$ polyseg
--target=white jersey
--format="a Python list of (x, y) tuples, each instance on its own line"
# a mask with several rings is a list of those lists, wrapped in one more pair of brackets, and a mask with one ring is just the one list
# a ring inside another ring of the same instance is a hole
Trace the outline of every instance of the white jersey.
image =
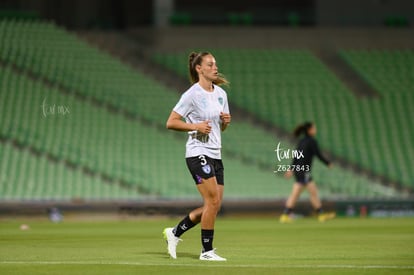
[(216, 84), (212, 92), (205, 91), (197, 82), (181, 96), (181, 98), (173, 110), (174, 111), (184, 117), (187, 123), (199, 123), (210, 119), (211, 133), (206, 135), (193, 131), (189, 133), (189, 137), (186, 146), (186, 158), (193, 157), (201, 155), (205, 155), (211, 158), (217, 159), (221, 159), (221, 125), (220, 112), (229, 113), (229, 109), (226, 92)]

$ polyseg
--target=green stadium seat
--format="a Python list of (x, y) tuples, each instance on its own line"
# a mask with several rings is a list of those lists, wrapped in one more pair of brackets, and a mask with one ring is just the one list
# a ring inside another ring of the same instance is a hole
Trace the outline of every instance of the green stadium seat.
[[(180, 140), (167, 131), (160, 131), (171, 109), (179, 99), (179, 95), (110, 56), (90, 46), (72, 34), (50, 23), (36, 22), (0, 21), (0, 31), (7, 39), (0, 41), (0, 58), (3, 64), (0, 68), (1, 135), (8, 139), (0, 144), (1, 152), (7, 151), (1, 165), (1, 174), (8, 173), (7, 183), (0, 187), (0, 200), (143, 199), (160, 198), (199, 198), (184, 163), (185, 133)], [(347, 142), (343, 132), (337, 132), (337, 121), (348, 119), (347, 107), (354, 106), (355, 101), (334, 77), (306, 50), (291, 51), (245, 50), (218, 50), (220, 65), (234, 84), (228, 90), (231, 101), (261, 118), (290, 131), (294, 124), (309, 117), (315, 119), (324, 131), (320, 138), (324, 145), (336, 147)], [(229, 198), (284, 198), (292, 187), (280, 176), (272, 173), (276, 164), (274, 150), (279, 138), (249, 123), (235, 119), (231, 126), (223, 135), (226, 176), (226, 192)], [(374, 197), (399, 195), (378, 188), (377, 183), (338, 168), (329, 175), (322, 167), (320, 176), (323, 195)], [(179, 54), (180, 58), (173, 56), (157, 55), (155, 59), (171, 68), (179, 68), (178, 73), (186, 77), (186, 54)], [(44, 116), (41, 105), (46, 101), (49, 105), (68, 106), (71, 112), (66, 116), (58, 114)], [(306, 95), (312, 104), (302, 104), (298, 107), (291, 104), (298, 96)], [(352, 160), (357, 154), (362, 166), (376, 158), (370, 157), (366, 159), (356, 151), (348, 156)], [(133, 114), (139, 118), (149, 122), (144, 124), (121, 115), (117, 110)], [(358, 124), (359, 114), (343, 123), (349, 127)], [(240, 59), (250, 63), (256, 75), (239, 64)], [(27, 146), (21, 150), (10, 145), (13, 139)], [(358, 130), (375, 121), (365, 117)], [(364, 137), (356, 133), (353, 139), (369, 144)], [(289, 140), (279, 139), (284, 145), (293, 147)], [(28, 148), (39, 150), (40, 155), (31, 154)], [(410, 107), (406, 102), (397, 99), (401, 106)], [(102, 179), (102, 174), (112, 178), (112, 182)], [(367, 108), (377, 114), (381, 109)], [(67, 166), (68, 162), (78, 165), (72, 168)], [(92, 174), (84, 173), (86, 168), (92, 170)], [(342, 145), (342, 152), (351, 151)], [(337, 179), (347, 179), (344, 184)], [(338, 108), (338, 102), (345, 105)]]
[[(408, 72), (413, 70), (414, 52), (410, 50), (379, 51), (359, 50), (340, 51), (340, 55), (369, 83), (381, 93), (381, 97), (374, 99), (358, 99), (308, 50), (211, 49), (219, 62), (219, 66), (232, 83), (229, 93), (230, 101), (261, 119), (289, 131), (297, 124), (306, 120), (315, 121), (321, 130), (318, 137), (323, 148), (377, 174), (411, 187), (413, 183), (409, 179), (414, 177), (412, 169), (399, 169), (406, 166), (407, 158), (412, 164), (413, 158), (400, 156), (414, 156), (412, 141), (414, 135), (414, 128), (398, 124), (407, 120), (406, 114), (410, 113), (410, 107), (414, 102), (412, 87), (414, 86), (413, 79)], [(186, 57), (185, 53), (157, 53), (153, 60), (175, 71), (185, 77)], [(397, 153), (402, 141), (408, 153)], [(377, 145), (376, 140), (381, 141), (381, 149)], [(246, 72), (243, 68), (250, 68)]]

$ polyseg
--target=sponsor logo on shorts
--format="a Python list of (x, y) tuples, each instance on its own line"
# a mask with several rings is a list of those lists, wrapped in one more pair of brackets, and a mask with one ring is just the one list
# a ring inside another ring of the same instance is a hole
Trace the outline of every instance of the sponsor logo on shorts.
[(202, 169), (204, 173), (209, 174), (211, 173), (211, 168), (209, 164), (202, 166)]

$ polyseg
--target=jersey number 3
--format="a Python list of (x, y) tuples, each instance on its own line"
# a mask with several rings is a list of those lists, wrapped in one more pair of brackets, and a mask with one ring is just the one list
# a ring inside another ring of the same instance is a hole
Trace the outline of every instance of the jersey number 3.
[(200, 159), (200, 162), (202, 166), (206, 165), (207, 163), (207, 161), (204, 155), (200, 155), (198, 158)]

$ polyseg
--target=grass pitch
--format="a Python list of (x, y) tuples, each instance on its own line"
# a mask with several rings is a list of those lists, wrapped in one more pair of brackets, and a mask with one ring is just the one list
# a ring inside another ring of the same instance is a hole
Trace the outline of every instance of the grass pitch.
[(218, 248), (218, 253), (229, 260), (223, 263), (198, 261), (200, 249), (200, 228), (196, 227), (183, 236), (184, 241), (178, 245), (177, 261), (170, 259), (166, 252), (166, 245), (162, 237), (163, 227), (174, 226), (178, 219), (137, 220), (117, 221), (65, 221), (59, 224), (53, 224), (48, 221), (29, 221), (30, 230), (20, 230), (20, 225), (28, 221), (18, 220), (0, 221), (0, 274), (194, 274), (345, 274), (414, 274), (414, 219), (405, 218), (387, 219), (338, 219), (322, 224), (313, 219), (303, 219), (287, 225), (279, 224), (276, 218), (220, 218), (217, 222), (214, 246)]

